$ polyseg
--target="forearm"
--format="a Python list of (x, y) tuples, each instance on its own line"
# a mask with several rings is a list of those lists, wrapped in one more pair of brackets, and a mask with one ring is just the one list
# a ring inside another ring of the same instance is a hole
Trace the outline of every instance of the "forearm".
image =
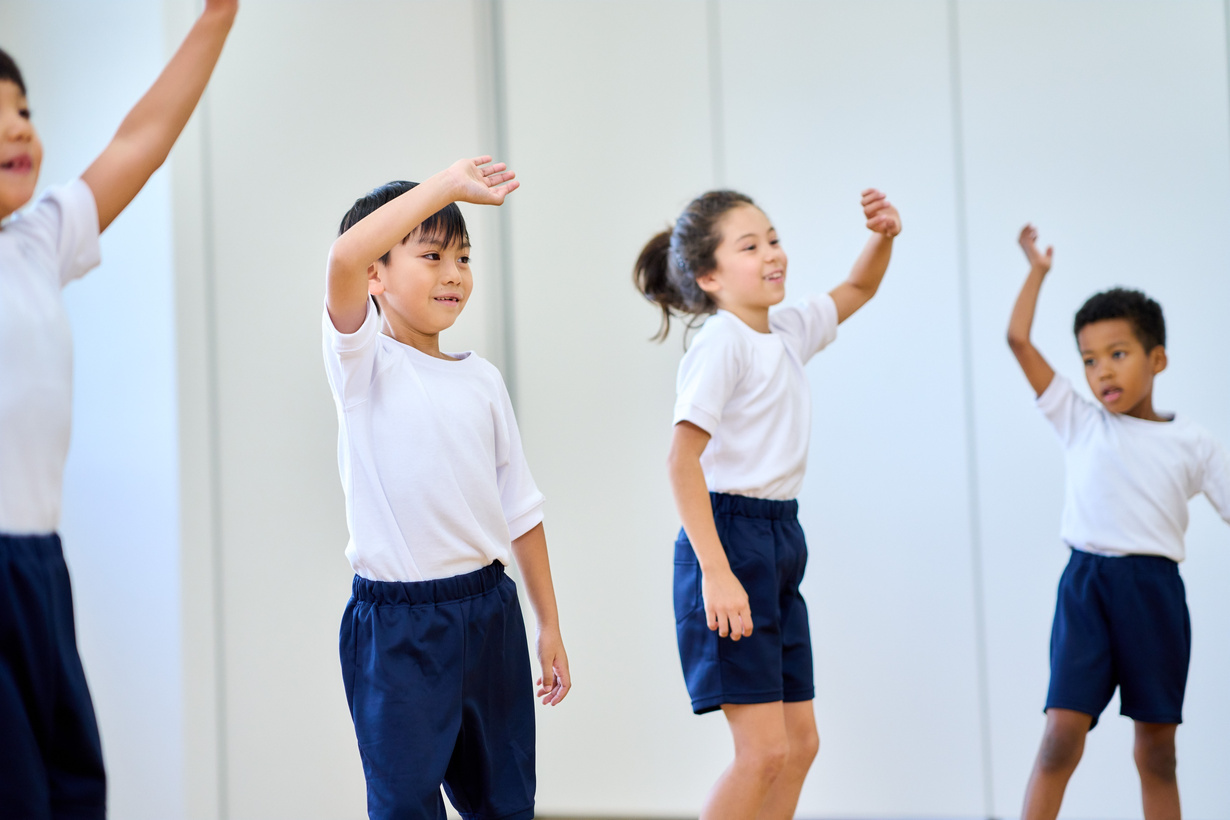
[(710, 497), (698, 456), (672, 452), (669, 464), (669, 478), (676, 506), (684, 529), (703, 573), (729, 568), (729, 562), (716, 529)]
[(537, 621), (538, 631), (551, 630), (558, 632), (559, 624), (557, 605), (550, 568), (544, 525), (540, 523), (512, 542), (512, 551)]
[(1054, 376), (1054, 372), (1041, 354), (1032, 344), (1031, 333), (1038, 297), (1046, 271), (1036, 266), (1031, 269), (1014, 305), (1010, 319), (1007, 337), (1008, 344), (1036, 394), (1041, 395), (1049, 385)]
[(220, 55), (235, 16), (235, 7), (206, 10), (198, 19), (175, 54), (151, 87), (126, 116), (111, 142), (82, 176), (95, 194), (101, 229), (105, 229), (136, 195), (154, 172), (162, 165), (198, 103)]
[(878, 290), (890, 263), (893, 246), (893, 238), (879, 233), (873, 233), (855, 262), (847, 279), (830, 293), (838, 307), (838, 322), (843, 321), (868, 302)]

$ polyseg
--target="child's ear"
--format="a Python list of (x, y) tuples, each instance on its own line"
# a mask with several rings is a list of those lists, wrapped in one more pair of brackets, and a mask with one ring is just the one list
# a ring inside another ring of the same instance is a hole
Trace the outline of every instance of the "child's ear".
[(380, 273), (376, 263), (372, 263), (369, 267), (367, 271), (369, 282), (369, 294), (376, 296), (382, 294), (385, 290), (384, 285), (380, 277)]
[(696, 277), (696, 282), (703, 292), (711, 295), (718, 292), (721, 288), (720, 284), (712, 271)]
[(1153, 374), (1156, 375), (1165, 370), (1168, 364), (1168, 360), (1164, 346), (1158, 344), (1149, 353)]

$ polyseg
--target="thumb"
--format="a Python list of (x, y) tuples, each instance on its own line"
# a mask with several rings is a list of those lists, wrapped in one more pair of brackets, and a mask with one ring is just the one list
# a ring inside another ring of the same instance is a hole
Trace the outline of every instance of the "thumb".
[(1053, 257), (1053, 246), (1048, 246), (1046, 253), (1047, 261), (1051, 261)]
[(552, 659), (543, 657), (541, 666), (542, 670), (542, 687), (549, 690), (554, 687), (554, 668)]

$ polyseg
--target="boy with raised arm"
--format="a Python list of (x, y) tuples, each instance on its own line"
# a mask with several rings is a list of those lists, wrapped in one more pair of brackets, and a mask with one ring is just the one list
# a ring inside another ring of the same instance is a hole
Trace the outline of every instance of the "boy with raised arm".
[(1074, 330), (1094, 403), (1076, 394), (1070, 381), (1055, 373), (1029, 339), (1038, 295), (1052, 262), (1052, 250), (1038, 251), (1036, 229), (1026, 224), (1018, 238), (1031, 266), (1009, 321), (1008, 342), (1036, 394), (1038, 407), (1053, 425), (1065, 450), (1066, 486), (1061, 533), (1072, 554), (1060, 582), (1051, 641), (1051, 679), (1045, 709), (1046, 729), (1027, 789), (1022, 820), (1053, 820), (1058, 814), (1066, 785), (1082, 754), (1086, 735), (1119, 687), (1122, 714), (1135, 720), (1135, 761), (1140, 776), (1145, 820), (1179, 820), (1180, 805), (1176, 774), (1175, 735), (1181, 716), (1191, 645), (1187, 604), (1177, 564), (1183, 560), (1189, 498), (1203, 491), (1224, 520), (1230, 521), (1230, 456), (1207, 432), (1183, 416), (1159, 413), (1153, 406), (1153, 379), (1166, 368), (1165, 326), (1160, 306), (1141, 292), (1117, 288), (1092, 296), (1075, 315)]
[(356, 576), (341, 625), (340, 652), (344, 683), (365, 772), (370, 818), (445, 820), (440, 785), (467, 820), (528, 820), (533, 817), (535, 792), (535, 729), (533, 679), (516, 588), (503, 569), (515, 557), (538, 621), (539, 697), (557, 705), (570, 689), (568, 664), (561, 637), (542, 521), (542, 498), (528, 470), (510, 400), (498, 369), (473, 353), (442, 353), (438, 335), (452, 325), (467, 303), (472, 287), (469, 234), (456, 201), (497, 205), (518, 185), (503, 164), (483, 157), (459, 161), (421, 184), (391, 181), (359, 199), (345, 216), (329, 256), (323, 321), (324, 357), (339, 419), (339, 466), (345, 492), (350, 541), (346, 552)]
[(236, 14), (237, 0), (206, 0), (205, 9), (154, 84), (126, 116), (112, 140), (76, 181), (50, 188), (27, 208), (36, 191), (43, 152), (31, 115), (24, 80), (14, 60), (0, 49), (0, 816), (6, 819), (103, 818), (106, 812), (106, 782), (97, 724), (75, 640), (71, 587), (58, 533), (63, 477), (70, 436), (72, 394), (72, 341), (61, 290), (99, 264), (99, 236), (123, 211), (166, 158), (204, 91)]

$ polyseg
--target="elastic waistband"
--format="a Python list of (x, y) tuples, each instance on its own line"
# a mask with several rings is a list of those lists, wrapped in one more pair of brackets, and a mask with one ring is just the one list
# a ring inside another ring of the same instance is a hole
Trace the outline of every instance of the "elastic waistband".
[(437, 604), (479, 596), (496, 588), (505, 576), (505, 566), (497, 560), (486, 567), (466, 574), (433, 580), (413, 582), (374, 581), (355, 576), (352, 585), (352, 595), (357, 600), (383, 605), (414, 605)]
[(710, 497), (714, 515), (725, 515), (754, 518), (773, 519), (797, 519), (798, 500), (780, 500), (764, 499), (723, 493), (711, 492)]
[(0, 532), (0, 550), (42, 550), (62, 553), (61, 539), (57, 533), (50, 533), (30, 535), (17, 535)]
[(1104, 555), (1087, 551), (1076, 547), (1070, 547), (1071, 555), (1071, 561), (1109, 567), (1131, 570), (1177, 571), (1178, 563), (1166, 556), (1133, 554), (1117, 556), (1113, 555)]

